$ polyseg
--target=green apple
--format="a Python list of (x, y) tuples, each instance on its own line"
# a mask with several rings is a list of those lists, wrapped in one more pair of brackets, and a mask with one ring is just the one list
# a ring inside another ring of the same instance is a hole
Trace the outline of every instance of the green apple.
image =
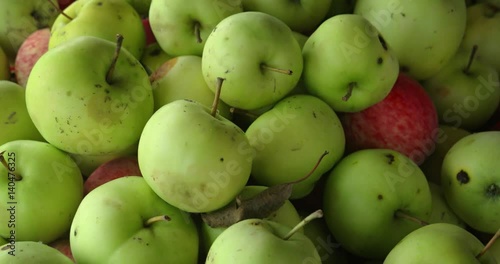
[(47, 27), (51, 27), (59, 13), (57, 9), (58, 5), (58, 0), (24, 0), (22, 1), (0, 1), (0, 46), (6, 54), (12, 64), (13, 63), (17, 54), (17, 51), (26, 38), (32, 33), (38, 29)]
[(214, 211), (221, 208), (236, 198), (248, 181), (252, 165), (252, 155), (240, 150), (241, 146), (248, 146), (249, 142), (244, 132), (234, 124), (216, 112), (195, 101), (183, 100), (178, 100), (167, 104), (156, 111), (146, 124), (141, 135), (138, 148), (138, 158), (140, 169), (146, 181), (157, 194), (167, 202), (185, 211), (198, 213)]
[(488, 252), (477, 260), (476, 256), (484, 247), (480, 240), (464, 229), (455, 225), (447, 223), (436, 223), (425, 226), (414, 231), (408, 235), (399, 243), (394, 247), (385, 259), (384, 264), (398, 264), (402, 263), (409, 264), (432, 263), (453, 264), (459, 263), (468, 264), (478, 263), (487, 264), (492, 264), (497, 263), (490, 252)]
[(70, 244), (73, 255), (77, 263), (119, 263), (123, 264), (156, 263), (196, 263), (198, 256), (198, 247), (199, 239), (195, 224), (191, 219), (190, 215), (167, 203), (155, 194), (142, 177), (134, 176), (127, 176), (107, 182), (86, 195), (77, 211), (70, 230)]
[(440, 123), (462, 128), (471, 131), (479, 129), (492, 117), (500, 103), (500, 83), (498, 73), (496, 69), (478, 59), (474, 59), (475, 50), (471, 51), (463, 50), (459, 50), (437, 74), (423, 82), (423, 85), (436, 107)]
[[(284, 204), (276, 211), (272, 213), (269, 217), (263, 218), (267, 220), (276, 222), (292, 228), (301, 222), (301, 218), (298, 213), (293, 204), (287, 199)], [(228, 228), (222, 227), (211, 227), (206, 223), (202, 221), (200, 229), (200, 235), (202, 239), (202, 246), (207, 253), (215, 240), (221, 233)], [(246, 185), (238, 196), (242, 200), (250, 199), (263, 191), (269, 187), (264, 186)], [(296, 232), (303, 232), (302, 229)]]
[(313, 32), (322, 21), (326, 15), (330, 7), (332, 0), (293, 1), (285, 0), (276, 1), (260, 0), (242, 0), (244, 11), (257, 11), (269, 14), (285, 22), (292, 30), (307, 34)]
[(457, 216), (449, 206), (443, 193), (441, 186), (433, 182), (429, 182), (429, 185), (432, 198), (432, 211), (428, 221), (430, 223), (447, 223), (454, 224), (463, 228), (466, 227), (465, 223)]
[(298, 42), (301, 49), (302, 49), (306, 42), (308, 38), (309, 37), (301, 33), (294, 31), (292, 33), (294, 37), (297, 41)]
[(0, 47), (0, 80), (9, 80), (10, 78), (10, 65), (9, 60), (6, 55), (1, 46)]
[(387, 45), (375, 27), (367, 20), (360, 15), (350, 14), (341, 14), (324, 21), (310, 36), (302, 49), (304, 61), (304, 67), (303, 78), (305, 86), (309, 93), (317, 96), (329, 104), (337, 112), (357, 112), (365, 109), (379, 102), (387, 96), (395, 83), (399, 73), (399, 63), (391, 47)]
[(471, 134), (461, 139), (452, 146), (444, 158), (442, 167), (441, 178), (441, 183), (445, 197), (453, 211), (467, 224), (471, 227), (479, 231), (487, 233), (495, 233), (500, 227), (500, 164), (497, 159), (500, 154), (500, 148), (496, 147), (500, 144), (500, 131), (490, 131)]
[(229, 16), (243, 11), (242, 7), (241, 0), (192, 0), (188, 1), (166, 0), (152, 0), (149, 12), (149, 18), (152, 31), (162, 49), (168, 54), (173, 56), (188, 55), (196, 55), (201, 56), (208, 37), (212, 31), (220, 21)]
[(216, 91), (216, 82), (217, 78), (225, 79), (220, 99), (232, 107), (247, 110), (253, 110), (274, 104), (288, 94), (297, 84), (303, 70), (303, 60), (300, 47), (289, 27), (279, 19), (265, 13), (248, 11), (233, 15), (221, 21), (207, 39), (202, 56), (202, 70), (205, 80), (212, 91)]
[(324, 205), (325, 219), (330, 230), (339, 243), (348, 251), (358, 256), (371, 259), (383, 259), (396, 244), (405, 236), (414, 230), (421, 227), (422, 221), (428, 221), (432, 208), (432, 199), (429, 187), (424, 174), (412, 160), (400, 153), (389, 149), (368, 149), (355, 152), (343, 158), (334, 168), (328, 176), (324, 191)]
[(258, 219), (247, 219), (234, 224), (229, 227), (221, 234), (216, 239), (210, 249), (206, 259), (206, 263), (217, 264), (230, 264), (234, 263), (243, 264), (269, 264), (280, 263), (301, 264), (305, 263), (316, 264), (322, 263), (319, 254), (311, 240), (306, 236), (299, 232), (294, 233), (290, 238), (286, 238), (292, 228), (273, 221)]
[(116, 58), (115, 51), (118, 45), (106, 40), (91, 36), (82, 36), (68, 41), (63, 45), (50, 49), (41, 57), (32, 70), (26, 89), (26, 103), (29, 114), (37, 128), (47, 141), (57, 147), (67, 152), (82, 155), (105, 155), (123, 151), (138, 141), (144, 125), (153, 113), (154, 102), (148, 74), (137, 59), (124, 48)]
[(0, 151), (3, 161), (0, 167), (0, 186), (4, 195), (0, 196), (0, 210), (5, 213), (0, 214), (0, 221), (5, 224), (0, 225), (0, 236), (10, 241), (40, 241), (48, 243), (60, 237), (69, 230), (74, 215), (83, 196), (83, 180), (79, 169), (75, 162), (67, 154), (47, 143), (29, 140), (14, 140), (0, 146)]
[(436, 143), (434, 152), (427, 157), (424, 162), (420, 167), (424, 173), (428, 181), (432, 182), (439, 185), (441, 184), (441, 169), (444, 157), (448, 151), (457, 141), (466, 136), (471, 134), (469, 131), (459, 128), (447, 125), (440, 125), (437, 131), (435, 142)]
[(344, 131), (337, 115), (323, 100), (311, 95), (295, 95), (284, 98), (280, 101), (270, 110), (259, 116), (248, 128), (246, 132), (250, 145), (241, 149), (255, 156), (252, 165), (252, 177), (258, 184), (271, 186), (295, 181), (304, 177), (315, 167), (322, 153), (328, 150), (328, 154), (324, 157), (318, 166), (308, 178), (300, 182), (294, 184), (291, 199), (301, 198), (309, 194), (320, 177), (334, 166), (343, 157), (345, 146), (345, 140)]
[(426, 0), (422, 1), (402, 0), (356, 0), (354, 13), (364, 16), (375, 26), (394, 51), (398, 58), (401, 70), (416, 79), (421, 80), (427, 79), (437, 73), (457, 51), (459, 47), (466, 28), (466, 5), (464, 0)]
[[(155, 104), (155, 111), (168, 103), (181, 99), (188, 99), (196, 101), (208, 107), (212, 105), (215, 95), (209, 88), (203, 77), (202, 70), (202, 60), (200, 56), (190, 55), (185, 55), (172, 58), (160, 66), (150, 77), (152, 84), (153, 92), (153, 96)], [(231, 119), (231, 113), (228, 105), (221, 101), (218, 105), (219, 114), (228, 119)]]
[(33, 123), (27, 111), (25, 99), (25, 88), (16, 83), (5, 80), (0, 80), (0, 105), (3, 109), (0, 113), (0, 145), (1, 145), (10, 141), (22, 139), (44, 141), (44, 140)]
[(16, 246), (6, 245), (0, 248), (0, 263), (19, 264), (35, 263), (42, 264), (73, 264), (74, 262), (58, 250), (40, 242), (28, 241), (19, 241), (14, 244)]
[(51, 37), (49, 41), (49, 50), (78, 37), (83, 36), (94, 36), (111, 41), (115, 40), (117, 34), (121, 34), (124, 38), (123, 47), (131, 53), (137, 59), (141, 58), (146, 44), (145, 31), (140, 17), (132, 6), (127, 1), (121, 0), (78, 0), (73, 3), (64, 10), (65, 14), (73, 19), (71, 20), (63, 15), (59, 15), (51, 28)]
[(160, 66), (173, 57), (163, 51), (157, 42), (154, 42), (146, 47), (144, 52), (140, 61), (146, 69), (148, 69), (150, 73), (152, 73), (157, 70)]
[(477, 54), (478, 59), (495, 68), (497, 72), (500, 72), (500, 58), (498, 55), (498, 43), (500, 40), (500, 15), (499, 8), (487, 3), (478, 3), (467, 8), (467, 27), (462, 42), (462, 49), (471, 50), (474, 45), (478, 45), (479, 47)]

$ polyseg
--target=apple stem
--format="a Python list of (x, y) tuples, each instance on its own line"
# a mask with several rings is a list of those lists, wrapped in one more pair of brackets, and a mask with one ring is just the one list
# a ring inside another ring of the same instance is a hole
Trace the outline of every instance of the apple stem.
[(195, 22), (194, 27), (194, 33), (196, 37), (197, 41), (197, 43), (202, 43), (203, 39), (202, 41), (200, 29), (201, 25), (199, 22)]
[(470, 75), (470, 68), (474, 60), (478, 49), (478, 45), (474, 45), (472, 48), (472, 50), (469, 58), (468, 63), (465, 69), (464, 68), (464, 73), (468, 75), (469, 73)]
[(356, 86), (357, 84), (354, 82), (352, 82), (348, 84), (348, 89), (346, 95), (345, 94), (342, 98), (343, 101), (348, 101), (352, 94), (353, 90)]
[(164, 221), (169, 221), (172, 219), (166, 215), (161, 215), (159, 216), (155, 216), (150, 218), (145, 222), (145, 226), (148, 227), (157, 222)]
[(106, 78), (107, 83), (111, 83), (112, 81), (113, 75), (115, 68), (121, 49), (123, 41), (123, 37), (121, 34), (117, 34), (116, 37), (116, 47), (112, 62), (109, 68), (107, 73)]
[(218, 107), (220, 101), (220, 97), (223, 81), (226, 79), (219, 77), (217, 77), (216, 84), (216, 90), (214, 99), (211, 110), (211, 114), (214, 118), (215, 117), (217, 113)]
[(3, 155), (5, 152), (6, 151), (2, 151), (1, 153), (0, 151), (0, 163), (9, 171), (11, 175), (15, 175), (14, 176), (15, 181), (19, 181), (22, 180), (22, 176), (16, 173), (9, 168), (9, 166), (6, 161)]
[(476, 259), (478, 259), (484, 255), (500, 236), (500, 228), (488, 242), (482, 250), (476, 257)]
[(257, 115), (244, 110), (232, 107), (229, 110), (231, 114), (238, 114), (242, 115), (255, 119), (259, 116)]
[(285, 240), (287, 240), (292, 236), (299, 230), (304, 227), (304, 226), (310, 222), (315, 219), (318, 219), (323, 217), (323, 211), (320, 209), (315, 211), (306, 217), (288, 232), (283, 238)]
[(395, 215), (396, 217), (404, 219), (409, 220), (418, 224), (422, 226), (423, 226), (430, 224), (427, 222), (410, 215), (409, 215), (405, 213), (400, 210), (397, 210), (395, 213)]
[(288, 75), (292, 75), (293, 73), (293, 71), (291, 70), (282, 69), (271, 67), (265, 64), (262, 64), (260, 65), (263, 70), (267, 70), (276, 72)]
[(48, 0), (48, 1), (52, 6), (58, 10), (58, 12), (69, 20), (73, 20), (73, 18), (68, 15), (62, 10), (61, 10), (59, 6), (55, 4), (52, 0)]
[(313, 174), (316, 169), (317, 169), (321, 162), (324, 157), (330, 153), (328, 151), (324, 151), (324, 152), (317, 161), (315, 165), (309, 173), (303, 177), (289, 183), (290, 184), (295, 184), (302, 181), (306, 179), (311, 175)]

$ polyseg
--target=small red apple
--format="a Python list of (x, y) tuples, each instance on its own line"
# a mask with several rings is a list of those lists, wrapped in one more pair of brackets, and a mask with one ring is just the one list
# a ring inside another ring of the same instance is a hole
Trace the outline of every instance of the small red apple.
[(84, 183), (84, 195), (88, 194), (92, 190), (105, 183), (114, 179), (126, 176), (142, 176), (141, 172), (139, 168), (137, 156), (126, 156), (124, 157), (120, 157), (109, 161), (102, 164), (93, 171), (89, 176)]
[(59, 6), (61, 10), (63, 10), (68, 6), (74, 2), (76, 0), (58, 0)]
[(30, 73), (33, 67), (38, 60), (43, 54), (47, 52), (50, 36), (50, 28), (42, 28), (31, 33), (25, 40), (20, 47), (16, 56), (14, 68), (17, 83), (25, 88)]
[(146, 36), (146, 46), (150, 45), (148, 44), (156, 43), (157, 41), (153, 33), (150, 25), (149, 18), (143, 18), (142, 21), (145, 30)]
[(72, 260), (74, 263), (75, 261), (73, 257), (71, 249), (70, 244), (69, 238), (60, 238), (48, 244), (51, 246), (51, 247), (56, 249)]
[(341, 120), (343, 125), (346, 137), (346, 148), (349, 153), (361, 149), (376, 148), (386, 148), (395, 150), (409, 157), (419, 165), (434, 151), (437, 134), (439, 130), (437, 113), (434, 104), (421, 85), (413, 79), (401, 73), (391, 91), (385, 99), (369, 108), (360, 112), (352, 113), (347, 113), (341, 116)]

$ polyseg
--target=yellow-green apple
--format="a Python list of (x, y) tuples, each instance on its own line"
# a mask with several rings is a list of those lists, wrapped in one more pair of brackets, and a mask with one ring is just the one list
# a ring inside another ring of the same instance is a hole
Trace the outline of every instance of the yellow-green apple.
[(35, 126), (27, 111), (25, 100), (25, 88), (16, 83), (5, 80), (0, 80), (0, 105), (3, 109), (0, 113), (0, 145), (1, 145), (10, 141), (22, 139), (43, 141), (45, 141)]
[(156, 42), (146, 46), (145, 50), (142, 57), (140, 61), (143, 65), (150, 73), (151, 74), (155, 71), (164, 63), (173, 57), (163, 51), (157, 42)]
[[(336, 113), (331, 109), (327, 103), (312, 95), (294, 95), (282, 99), (269, 110), (261, 115), (247, 128), (245, 133), (251, 145), (242, 147), (241, 150), (254, 156), (252, 167), (252, 178), (260, 185), (271, 186), (295, 181), (304, 177), (315, 168), (313, 173), (304, 180), (294, 184), (291, 196), (292, 199), (302, 198), (310, 193), (321, 176), (329, 170), (340, 160), (344, 153), (345, 143), (345, 138), (341, 123)], [(321, 161), (317, 167), (318, 159), (325, 151), (329, 152)]]
[(420, 166), (426, 177), (429, 181), (439, 185), (441, 184), (441, 170), (444, 157), (448, 151), (457, 141), (466, 136), (471, 134), (469, 131), (451, 126), (445, 125), (439, 125), (437, 135), (435, 141), (435, 150), (425, 160)]
[(0, 214), (0, 221), (5, 224), (0, 226), (0, 236), (6, 238), (10, 241), (40, 241), (46, 243), (56, 240), (68, 231), (78, 206), (83, 196), (83, 180), (78, 167), (70, 156), (48, 143), (29, 140), (14, 140), (0, 146), (1, 161), (0, 170), (0, 185), (4, 194), (0, 198), (0, 210), (5, 213)]
[(0, 263), (19, 264), (33, 263), (48, 264), (73, 264), (74, 262), (63, 254), (57, 250), (41, 242), (29, 241), (19, 241), (15, 243), (15, 246), (5, 245), (0, 248)]
[(128, 176), (105, 183), (94, 190), (84, 197), (77, 211), (71, 226), (70, 235), (70, 243), (73, 256), (77, 263), (120, 263), (124, 264), (157, 263), (174, 263), (183, 264), (196, 263), (198, 256), (198, 247), (199, 239), (195, 224), (190, 215), (167, 203), (155, 194), (142, 177)]
[(14, 63), (17, 52), (20, 46), (29, 35), (38, 29), (49, 27), (51, 27), (59, 13), (57, 0), (25, 0), (23, 1), (0, 1), (0, 46), (7, 55), (9, 59), (10, 63)]
[(9, 80), (10, 78), (10, 65), (9, 60), (6, 55), (1, 46), (0, 47), (0, 80)]
[(418, 80), (424, 80), (437, 73), (457, 51), (459, 47), (466, 28), (466, 5), (464, 0), (442, 0), (438, 1), (432, 0), (419, 1), (405, 0), (396, 1), (376, 0), (356, 0), (354, 13), (364, 16), (376, 27), (392, 49), (398, 58), (401, 70)]
[[(49, 49), (39, 60), (33, 68), (26, 89), (26, 103), (28, 111), (36, 127), (48, 142), (65, 151), (71, 153), (89, 155), (107, 155), (123, 151), (127, 149), (138, 141), (144, 125), (152, 114), (154, 105), (151, 86), (148, 74), (137, 59), (125, 49), (120, 49), (119, 45), (107, 40), (92, 36), (84, 36), (68, 40), (65, 44)], [(55, 102), (50, 105), (46, 102)]]
[(468, 225), (476, 230), (487, 233), (495, 233), (500, 227), (500, 164), (497, 159), (500, 154), (500, 148), (496, 147), (500, 145), (500, 131), (488, 131), (484, 132), (473, 133), (461, 139), (452, 146), (444, 158), (442, 166), (441, 179), (441, 184), (445, 196), (448, 203), (454, 212)]
[(483, 243), (471, 233), (464, 229), (455, 225), (447, 223), (435, 223), (423, 227), (410, 233), (399, 243), (395, 246), (384, 260), (384, 264), (396, 264), (405, 263), (409, 264), (426, 263), (471, 263), (492, 264), (497, 263), (491, 253), (487, 252), (479, 258), (475, 257), (481, 252), (484, 247)]
[(220, 21), (229, 16), (243, 11), (242, 7), (241, 0), (190, 0), (186, 1), (170, 0), (152, 0), (149, 12), (149, 17), (151, 28), (157, 41), (164, 51), (172, 56), (189, 55), (196, 55), (201, 56), (208, 37), (212, 31)]
[(308, 34), (312, 33), (323, 20), (329, 10), (332, 0), (299, 1), (292, 1), (282, 0), (278, 1), (256, 0), (242, 0), (244, 11), (257, 11), (269, 14), (283, 21), (294, 31)]
[(20, 47), (17, 53), (15, 60), (15, 72), (16, 82), (23, 87), (26, 87), (27, 81), (32, 69), (34, 65), (38, 60), (48, 49), (48, 45), (51, 33), (49, 28), (43, 28), (35, 31), (27, 37)]
[(233, 123), (214, 111), (195, 101), (185, 100), (178, 100), (167, 104), (156, 111), (146, 124), (141, 135), (138, 148), (138, 159), (141, 172), (146, 181), (156, 194), (167, 202), (185, 211), (198, 213), (216, 211), (234, 200), (244, 187), (249, 179), (252, 166), (252, 155), (240, 150), (241, 146), (249, 146), (248, 139), (243, 131)]
[(429, 184), (431, 194), (432, 198), (432, 211), (428, 221), (430, 223), (447, 223), (454, 224), (463, 228), (466, 227), (465, 223), (457, 216), (449, 206), (444, 195), (443, 191), (441, 186), (437, 184), (432, 182), (428, 182)]
[(295, 87), (299, 80), (303, 69), (303, 60), (300, 47), (289, 27), (282, 21), (268, 14), (260, 12), (247, 11), (235, 14), (222, 20), (211, 33), (206, 41), (202, 57), (202, 73), (210, 89), (215, 92), (217, 78), (224, 78), (224, 85), (220, 97), (222, 101), (233, 107), (246, 110), (253, 110), (273, 104), (283, 98)]
[[(150, 77), (153, 90), (153, 96), (155, 104), (155, 111), (168, 103), (181, 99), (187, 99), (196, 101), (210, 108), (215, 98), (215, 94), (209, 88), (202, 74), (202, 57), (193, 55), (184, 55), (172, 58), (161, 65)], [(228, 119), (231, 119), (230, 107), (222, 101), (218, 105), (219, 114)]]
[(306, 88), (309, 93), (317, 96), (327, 102), (336, 112), (357, 112), (365, 109), (377, 103), (387, 96), (396, 81), (399, 71), (399, 65), (398, 60), (391, 48), (385, 41), (374, 26), (362, 16), (353, 14), (342, 14), (330, 18), (323, 22), (310, 36), (302, 49), (304, 64), (303, 80)]
[(85, 179), (84, 186), (84, 196), (94, 189), (103, 184), (107, 182), (121, 177), (128, 176), (142, 176), (141, 172), (138, 165), (137, 156), (124, 156), (113, 159), (102, 164), (95, 170)]
[(492, 117), (500, 103), (500, 85), (499, 76), (497, 70), (488, 64), (474, 58), (474, 54), (482, 48), (475, 47), (472, 51), (468, 50), (459, 50), (438, 73), (423, 82), (422, 84), (433, 101), (438, 114), (440, 123), (471, 131), (475, 131), (485, 125), (488, 120)]
[(336, 240), (348, 251), (358, 256), (373, 259), (383, 259), (389, 252), (401, 239), (414, 230), (420, 228), (423, 222), (428, 221), (432, 210), (432, 199), (429, 187), (424, 174), (414, 162), (404, 155), (396, 151), (388, 149), (365, 149), (350, 154), (345, 157), (336, 165), (328, 176), (325, 187), (323, 203), (326, 223)]
[(341, 116), (342, 123), (346, 137), (346, 147), (348, 152), (362, 149), (373, 148), (387, 148), (395, 150), (409, 157), (419, 165), (434, 151), (436, 138), (438, 130), (438, 119), (435, 107), (431, 99), (422, 86), (415, 80), (405, 74), (401, 73), (388, 96), (378, 103), (362, 111), (354, 113), (347, 113)]
[(49, 50), (73, 39), (83, 36), (93, 36), (111, 41), (115, 40), (117, 34), (124, 36), (123, 47), (131, 53), (135, 58), (140, 59), (144, 50), (146, 41), (145, 30), (140, 17), (135, 10), (127, 1), (119, 0), (78, 0), (73, 3), (64, 10), (64, 13), (72, 19), (60, 14), (55, 21), (51, 29), (51, 37), (49, 43)]

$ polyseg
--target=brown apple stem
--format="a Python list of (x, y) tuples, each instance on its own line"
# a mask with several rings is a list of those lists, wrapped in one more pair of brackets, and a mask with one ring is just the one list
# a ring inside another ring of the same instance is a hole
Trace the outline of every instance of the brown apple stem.
[(211, 110), (211, 114), (214, 118), (215, 117), (217, 113), (218, 107), (220, 101), (220, 97), (223, 81), (226, 79), (219, 77), (217, 77), (216, 84), (216, 90), (214, 99)]
[(500, 228), (488, 242), (482, 250), (476, 257), (476, 259), (478, 259), (482, 257), (489, 249), (495, 242), (500, 236)]
[(22, 180), (22, 176), (15, 172), (16, 171), (11, 171), (8, 164), (3, 155), (4, 155), (5, 151), (1, 152), (0, 153), (0, 162), (7, 170), (11, 175), (14, 175), (14, 179), (15, 181), (19, 181)]
[(416, 223), (422, 226), (428, 225), (429, 223), (423, 220), (417, 218), (413, 216), (407, 214), (400, 210), (398, 210), (395, 212), (395, 216), (399, 218), (405, 219)]
[(61, 10), (59, 6), (55, 4), (52, 0), (48, 0), (49, 3), (55, 8), (56, 8), (59, 13), (65, 17), (70, 20), (73, 20), (73, 18), (68, 15), (62, 10)]
[(160, 216), (155, 216), (150, 218), (145, 222), (145, 226), (148, 227), (157, 222), (164, 221), (169, 221), (172, 219), (169, 216), (165, 215), (158, 215)]
[(288, 69), (282, 69), (271, 67), (265, 64), (262, 64), (260, 65), (263, 70), (267, 70), (276, 72), (288, 75), (292, 75), (293, 73), (293, 71)]
[(201, 34), (201, 28), (200, 30), (201, 24), (199, 22), (195, 22), (194, 27), (194, 33), (196, 37), (197, 41), (197, 43), (202, 43), (203, 39), (202, 41)]
[(123, 42), (123, 37), (121, 34), (117, 34), (116, 37), (116, 47), (112, 62), (109, 68), (107, 73), (106, 78), (107, 83), (112, 83), (112, 80), (114, 72), (116, 65), (121, 49)]
[(296, 180), (289, 183), (290, 184), (295, 184), (300, 182), (306, 179), (313, 174), (316, 169), (317, 169), (321, 162), (324, 157), (330, 153), (327, 151), (325, 151), (320, 157), (317, 161), (315, 165), (310, 172), (306, 175)]
[(348, 88), (347, 92), (342, 98), (343, 101), (348, 101), (352, 94), (353, 90), (357, 85), (355, 82), (352, 82), (348, 84)]
[(259, 116), (255, 114), (254, 114), (242, 109), (231, 107), (229, 110), (231, 114), (237, 114), (252, 118), (253, 119), (255, 119)]
[(283, 238), (285, 240), (287, 240), (292, 236), (299, 230), (304, 227), (304, 226), (310, 222), (315, 219), (318, 219), (323, 217), (323, 211), (320, 209), (315, 211), (306, 217), (288, 232)]
[(474, 45), (472, 48), (472, 49), (471, 53), (469, 57), (468, 64), (467, 63), (465, 70), (464, 68), (464, 73), (466, 74), (470, 74), (470, 68), (474, 60), (478, 49), (478, 45)]

